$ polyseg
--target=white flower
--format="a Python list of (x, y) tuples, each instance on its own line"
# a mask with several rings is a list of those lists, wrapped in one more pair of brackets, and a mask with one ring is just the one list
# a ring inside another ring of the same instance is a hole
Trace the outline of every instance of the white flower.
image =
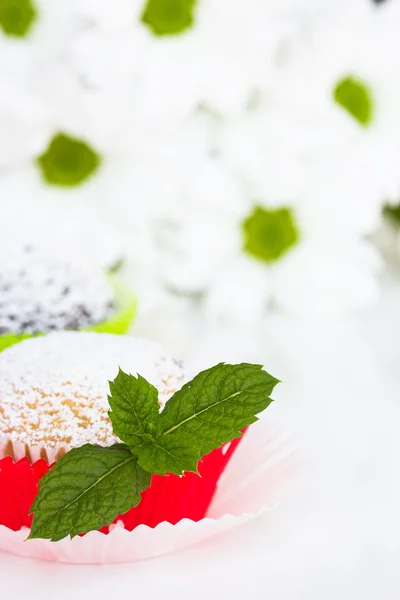
[(106, 30), (113, 30), (124, 29), (127, 25), (131, 24), (139, 18), (140, 12), (144, 4), (143, 0), (115, 0), (111, 3), (107, 0), (69, 0), (70, 8), (75, 11), (78, 16), (91, 24)]
[[(122, 86), (126, 89), (138, 85), (145, 74), (147, 66), (148, 34), (140, 20), (140, 14), (133, 14), (128, 18), (124, 19), (122, 15), (119, 27), (116, 22), (112, 27), (113, 17), (118, 17), (118, 6), (112, 9), (108, 3), (111, 21), (103, 26), (95, 26), (83, 28), (75, 37), (67, 49), (66, 63), (82, 84), (93, 90), (111, 89), (117, 86)], [(100, 14), (93, 12), (93, 18), (100, 17), (103, 5), (99, 5)]]
[(394, 75), (400, 69), (400, 45), (396, 24), (398, 20), (388, 18), (389, 12), (370, 5), (369, 10), (349, 12), (347, 19), (322, 19), (308, 32), (293, 40), (280, 64), (275, 78), (264, 86), (265, 111), (280, 113), (280, 122), (285, 117), (287, 129), (291, 131), (291, 142), (288, 149), (297, 162), (303, 179), (302, 194), (307, 194), (317, 202), (337, 203), (338, 210), (348, 210), (350, 215), (358, 215), (360, 226), (365, 233), (378, 224), (380, 207), (385, 197), (392, 197), (400, 191), (397, 157), (400, 149), (400, 83)]
[(127, 87), (115, 89), (111, 86), (101, 90), (93, 90), (81, 84), (71, 71), (59, 65), (55, 65), (37, 73), (34, 81), (27, 81), (25, 85), (16, 78), (6, 77), (0, 78), (0, 85), (4, 93), (0, 96), (0, 124), (3, 135), (0, 141), (0, 166), (10, 167), (31, 163), (44, 152), (52, 137), (61, 132), (85, 141), (101, 154), (125, 153), (133, 146), (141, 146), (145, 138), (150, 137), (147, 130), (147, 125), (138, 118), (133, 119), (134, 90)]
[(216, 212), (194, 211), (189, 208), (177, 217), (175, 223), (164, 236), (159, 256), (159, 276), (168, 288), (178, 293), (195, 294), (202, 298), (206, 312), (221, 319), (257, 322), (272, 308), (291, 314), (313, 315), (324, 314), (341, 314), (367, 306), (376, 299), (378, 289), (374, 274), (381, 263), (371, 245), (356, 239), (353, 233), (336, 225), (330, 214), (308, 217), (307, 209), (298, 204), (292, 207), (286, 203), (279, 207), (256, 201), (254, 206), (248, 204), (245, 210)]
[(302, 180), (299, 168), (299, 162), (295, 154), (295, 137), (296, 132), (288, 123), (284, 113), (278, 107), (262, 104), (244, 112), (239, 118), (224, 121), (219, 128), (219, 136), (217, 146), (222, 159), (241, 181), (246, 188), (249, 196), (255, 198), (267, 198), (272, 203), (278, 200), (295, 198), (299, 192)]
[(37, 75), (36, 86), (47, 102), (48, 116), (53, 132), (64, 131), (79, 138), (85, 139), (101, 152), (122, 151), (131, 146), (133, 140), (138, 144), (138, 131), (142, 126), (139, 118), (132, 119), (132, 106), (134, 102), (134, 90), (127, 86), (116, 88), (112, 86), (100, 90), (92, 89), (81, 82), (69, 68), (58, 66), (48, 70), (43, 76)]
[(147, 36), (147, 45), (143, 47), (141, 55), (142, 67), (141, 81), (143, 85), (141, 109), (144, 115), (157, 115), (161, 112), (166, 115), (187, 114), (199, 105), (205, 104), (216, 112), (234, 114), (248, 102), (258, 82), (268, 74), (272, 52), (287, 30), (285, 25), (276, 24), (270, 28), (267, 14), (258, 0), (250, 0), (245, 6), (242, 2), (202, 0), (194, 5), (193, 22), (176, 35), (155, 35), (148, 23), (139, 23)]
[(34, 80), (38, 72), (45, 70), (48, 66), (58, 62), (63, 61), (66, 49), (82, 25), (76, 14), (67, 3), (62, 0), (30, 0), (35, 14), (31, 24), (23, 35), (18, 36), (6, 34), (0, 27), (0, 76), (7, 74), (15, 78), (26, 81)]
[(223, 192), (218, 188), (224, 185), (222, 179), (226, 181), (230, 179), (229, 173), (222, 174), (216, 165), (214, 154), (215, 149), (217, 125), (212, 116), (200, 110), (190, 119), (182, 119), (180, 124), (171, 123), (166, 119), (160, 121), (160, 126), (155, 130), (145, 130), (139, 135), (133, 135), (130, 151), (126, 153), (125, 158), (120, 155), (119, 174), (110, 188), (109, 202), (119, 214), (123, 227), (135, 225), (139, 214), (153, 220), (163, 219), (183, 205), (191, 208), (194, 204), (207, 210), (218, 210), (218, 203), (233, 203), (237, 193), (233, 185)]
[(357, 9), (361, 10), (365, 9), (366, 5), (372, 4), (375, 0), (281, 0), (279, 3), (272, 0), (266, 0), (263, 4), (264, 9), (268, 14), (269, 18), (289, 19), (298, 25), (308, 27), (313, 24), (314, 20), (322, 17), (327, 18), (338, 17), (345, 19), (351, 10)]
[(0, 167), (7, 167), (11, 165), (17, 165), (31, 159), (41, 153), (46, 143), (51, 130), (48, 117), (48, 108), (42, 97), (17, 81), (9, 77), (2, 77), (0, 81), (1, 90), (0, 99)]
[(7, 244), (7, 238), (13, 244), (32, 244), (47, 248), (56, 255), (69, 257), (83, 263), (103, 268), (111, 267), (124, 256), (123, 248), (119, 234), (91, 200), (89, 192), (90, 186), (73, 189), (50, 186), (43, 181), (37, 168), (32, 166), (5, 173), (0, 178), (0, 196), (2, 200), (2, 220), (3, 226), (2, 243)]

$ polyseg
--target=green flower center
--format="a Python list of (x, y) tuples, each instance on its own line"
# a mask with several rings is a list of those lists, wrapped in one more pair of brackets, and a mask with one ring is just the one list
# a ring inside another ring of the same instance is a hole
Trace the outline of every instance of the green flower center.
[(244, 238), (244, 250), (248, 253), (257, 258), (269, 263), (277, 260), (298, 242), (299, 238), (299, 234), (291, 208), (281, 208), (269, 210), (259, 206), (256, 206), (248, 217), (243, 221), (242, 226)]
[(358, 121), (362, 126), (367, 126), (371, 123), (373, 116), (373, 101), (368, 87), (361, 81), (351, 76), (347, 76), (339, 81), (336, 85), (333, 91), (333, 96), (336, 103), (344, 109)]
[(168, 35), (176, 35), (181, 33), (193, 25), (193, 14), (196, 0), (148, 0), (141, 17), (142, 22), (149, 26), (155, 35), (161, 36)]
[(22, 37), (26, 35), (37, 16), (37, 12), (35, 7), (30, 0), (0, 0), (0, 26), (3, 30), (5, 34), (12, 36)]
[(95, 172), (98, 168), (101, 162), (101, 157), (88, 145), (83, 141), (69, 136), (63, 133), (59, 133), (53, 137), (46, 151), (37, 160), (43, 176), (49, 184), (63, 186), (72, 186), (79, 185)]
[(385, 204), (383, 207), (383, 214), (387, 217), (389, 218), (399, 226), (400, 226), (400, 203), (396, 205), (389, 204)]

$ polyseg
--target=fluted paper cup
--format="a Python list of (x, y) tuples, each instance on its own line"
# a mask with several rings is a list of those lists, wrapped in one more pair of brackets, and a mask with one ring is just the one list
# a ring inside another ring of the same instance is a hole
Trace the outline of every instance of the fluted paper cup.
[(267, 432), (256, 424), (246, 435), (235, 453), (238, 439), (209, 454), (200, 465), (201, 478), (194, 474), (164, 477), (153, 476), (151, 487), (144, 492), (142, 502), (126, 514), (118, 518), (114, 524), (99, 531), (91, 532), (73, 539), (67, 538), (58, 542), (37, 539), (25, 541), (28, 535), (31, 518), (27, 514), (34, 497), (37, 481), (49, 468), (45, 458), (30, 459), (7, 456), (0, 461), (0, 550), (26, 557), (75, 564), (98, 564), (128, 562), (149, 558), (176, 551), (239, 525), (277, 506), (281, 500), (282, 486), (297, 467), (297, 451), (288, 438), (274, 430)]

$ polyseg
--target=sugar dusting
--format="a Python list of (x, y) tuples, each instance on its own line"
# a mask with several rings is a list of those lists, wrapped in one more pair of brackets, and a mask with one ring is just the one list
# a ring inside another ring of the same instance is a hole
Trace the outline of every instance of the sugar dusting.
[(45, 333), (55, 330), (78, 329), (107, 320), (114, 308), (113, 290), (101, 272), (85, 269), (80, 265), (58, 257), (54, 257), (36, 247), (27, 246), (10, 248), (0, 254), (0, 334)]
[(153, 342), (128, 336), (119, 336), (108, 334), (73, 332), (57, 332), (41, 338), (29, 339), (0, 353), (0, 434), (16, 443), (25, 443), (32, 446), (41, 445), (52, 448), (60, 444), (76, 447), (86, 443), (108, 445), (119, 441), (113, 433), (108, 414), (109, 407), (107, 397), (109, 391), (108, 382), (116, 377), (119, 365), (124, 372), (142, 375), (159, 390), (159, 398), (161, 406), (184, 382), (184, 373), (180, 362), (165, 357), (161, 348)]

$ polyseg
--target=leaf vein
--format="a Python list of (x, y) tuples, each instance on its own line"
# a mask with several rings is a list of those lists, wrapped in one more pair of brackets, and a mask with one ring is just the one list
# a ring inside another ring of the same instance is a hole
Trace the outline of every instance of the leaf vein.
[(131, 456), (124, 460), (123, 462), (116, 465), (106, 473), (100, 477), (88, 488), (81, 493), (78, 497), (74, 499), (51, 515), (48, 519), (44, 520), (42, 524), (42, 527), (46, 525), (76, 502), (75, 512), (77, 512), (79, 502), (84, 495), (90, 492), (90, 490), (94, 488), (104, 479), (118, 469), (123, 467), (126, 464), (133, 460), (137, 460), (135, 456), (131, 455)]

